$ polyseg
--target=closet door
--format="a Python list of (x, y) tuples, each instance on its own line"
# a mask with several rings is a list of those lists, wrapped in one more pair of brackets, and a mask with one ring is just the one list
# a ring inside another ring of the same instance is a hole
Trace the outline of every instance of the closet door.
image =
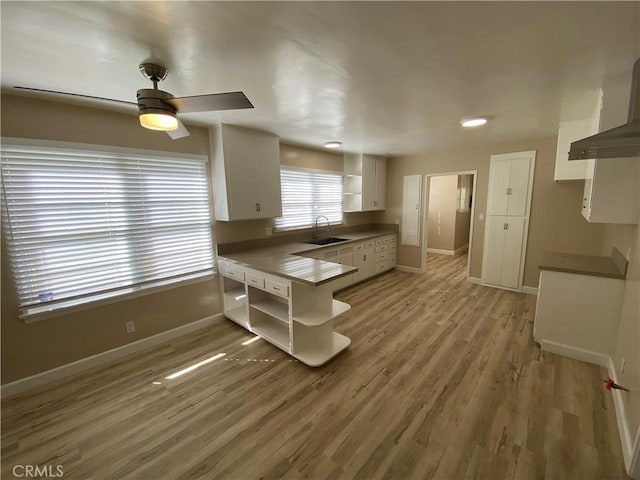
[(509, 159), (503, 159), (492, 162), (490, 170), (488, 196), (487, 215), (507, 215), (509, 195), (508, 197), (508, 190), (510, 181), (511, 167), (511, 163)]

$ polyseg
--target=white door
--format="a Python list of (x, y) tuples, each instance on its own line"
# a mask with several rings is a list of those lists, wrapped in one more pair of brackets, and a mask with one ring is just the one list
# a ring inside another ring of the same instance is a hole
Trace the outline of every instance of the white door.
[(375, 184), (375, 157), (363, 155), (362, 160), (362, 210), (367, 211), (374, 210), (375, 192), (376, 185)]
[(422, 175), (412, 175), (410, 176), (405, 176), (403, 180), (403, 202), (401, 232), (401, 244), (409, 246), (420, 246), (419, 236), (420, 238), (421, 193)]
[(504, 231), (503, 255), (501, 281), (500, 285), (509, 288), (515, 289), (519, 288), (522, 255), (523, 255), (522, 249), (525, 226), (525, 217), (504, 217), (506, 227)]
[(508, 206), (508, 191), (510, 179), (511, 164), (509, 159), (500, 159), (491, 163), (489, 181), (488, 201), (487, 208), (487, 215), (506, 215)]

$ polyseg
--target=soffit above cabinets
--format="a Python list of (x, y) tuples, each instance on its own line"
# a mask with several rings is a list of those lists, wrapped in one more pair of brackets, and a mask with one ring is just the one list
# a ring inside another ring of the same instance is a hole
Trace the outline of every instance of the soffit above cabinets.
[[(572, 99), (602, 86), (605, 75), (629, 74), (634, 59), (640, 56), (640, 4), (632, 2), (268, 2), (3, 2), (1, 22), (1, 74), (3, 91), (19, 85), (134, 101), (133, 92), (148, 85), (137, 65), (148, 60), (164, 62), (171, 72), (163, 87), (177, 96), (243, 90), (256, 109), (183, 115), (183, 121), (202, 125), (229, 123), (267, 130), (290, 142), (319, 148), (325, 140), (341, 140), (345, 151), (393, 155), (448, 148), (481, 146), (499, 142), (556, 135), (558, 122), (570, 120)], [(493, 118), (489, 125), (470, 131), (459, 127), (460, 118), (487, 114)], [(88, 105), (136, 111), (97, 102)]]

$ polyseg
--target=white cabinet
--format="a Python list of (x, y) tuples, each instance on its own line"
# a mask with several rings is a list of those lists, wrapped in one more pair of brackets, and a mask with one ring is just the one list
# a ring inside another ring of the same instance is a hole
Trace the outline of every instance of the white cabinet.
[(483, 280), (486, 285), (499, 286), (518, 290), (523, 257), (521, 255), (523, 243), (525, 222), (524, 217), (492, 216), (487, 216), (485, 240), (492, 247), (487, 249), (483, 263)]
[(640, 158), (625, 158), (623, 159), (603, 159), (595, 160), (585, 182), (584, 194), (581, 213), (586, 220), (593, 223), (637, 224), (640, 216), (639, 186), (640, 182)]
[(374, 267), (374, 240), (368, 240), (355, 245), (353, 246), (353, 266), (357, 267), (358, 271), (353, 274), (353, 283), (357, 283), (374, 275), (375, 272)]
[(533, 334), (535, 341), (541, 345), (542, 349), (580, 360), (606, 366), (613, 351), (624, 290), (624, 280), (579, 274), (542, 270), (540, 276)]
[(344, 154), (344, 172), (345, 176), (343, 210), (347, 212), (382, 210), (386, 209), (386, 158), (371, 155), (359, 154)]
[(524, 155), (493, 155), (490, 168), (489, 189), (489, 194), (487, 210), (487, 215), (497, 215), (520, 216), (525, 215), (529, 196), (531, 161), (530, 152), (522, 152)]
[(282, 215), (280, 180), (279, 137), (268, 133), (256, 131), (230, 125), (223, 124), (211, 129), (211, 143), (213, 151), (213, 178), (216, 219), (225, 221), (268, 218), (278, 217)]
[(403, 201), (401, 231), (401, 241), (402, 245), (411, 246), (420, 246), (420, 241), (421, 191), (422, 175), (412, 175), (403, 177)]
[(535, 151), (491, 155), (489, 181), (487, 213), (485, 231), (482, 271), (482, 280), (485, 285), (509, 289), (520, 290), (522, 283), (528, 226), (535, 161)]
[(333, 299), (330, 285), (310, 286), (252, 269), (245, 265), (219, 257), (218, 262), (223, 293), (223, 310), (225, 316), (309, 366), (320, 366), (349, 346), (351, 339), (333, 331), (333, 319), (350, 309), (349, 304)]
[[(572, 142), (594, 135), (599, 132), (602, 106), (602, 90), (599, 90), (596, 95), (596, 100), (591, 109), (593, 112), (591, 116), (583, 119), (561, 122), (559, 125), (554, 176), (554, 180), (559, 181), (565, 181), (582, 180), (586, 179), (593, 165), (593, 160), (584, 160), (568, 161), (568, 153)], [(589, 101), (594, 101), (591, 97)]]

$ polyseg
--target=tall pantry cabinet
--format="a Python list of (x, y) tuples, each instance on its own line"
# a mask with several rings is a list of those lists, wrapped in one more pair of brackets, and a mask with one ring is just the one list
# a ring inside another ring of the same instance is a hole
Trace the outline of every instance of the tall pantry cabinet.
[(484, 244), (482, 279), (486, 285), (515, 290), (521, 290), (525, 256), (536, 151), (527, 151), (491, 156)]

